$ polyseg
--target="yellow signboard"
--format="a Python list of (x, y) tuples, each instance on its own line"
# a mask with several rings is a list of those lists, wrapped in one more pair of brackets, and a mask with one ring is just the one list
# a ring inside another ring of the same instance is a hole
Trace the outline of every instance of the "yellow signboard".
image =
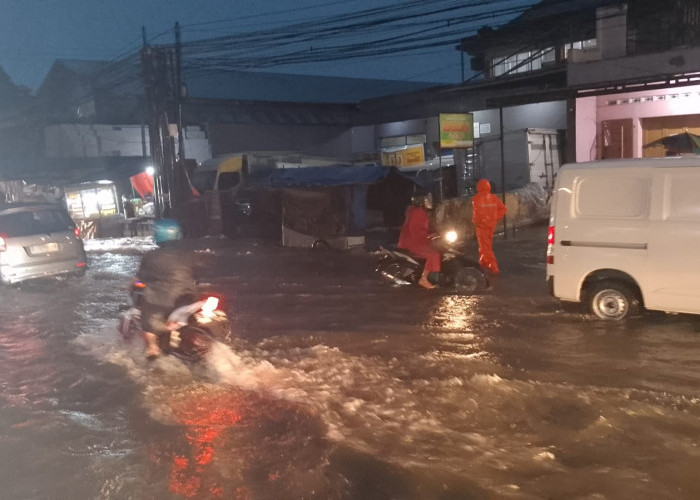
[(416, 144), (396, 149), (386, 150), (382, 150), (381, 161), (383, 166), (405, 167), (425, 164), (425, 156), (423, 144)]
[(473, 116), (470, 112), (463, 114), (439, 114), (439, 125), (440, 145), (441, 149), (468, 148), (473, 147)]

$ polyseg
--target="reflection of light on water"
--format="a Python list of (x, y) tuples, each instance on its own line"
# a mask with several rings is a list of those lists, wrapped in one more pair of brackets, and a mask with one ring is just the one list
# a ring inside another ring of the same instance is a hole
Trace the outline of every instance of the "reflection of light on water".
[(206, 490), (211, 498), (223, 498), (223, 487), (216, 481), (208, 477), (207, 470), (214, 458), (216, 445), (222, 432), (239, 423), (241, 416), (237, 410), (223, 405), (219, 394), (209, 395), (198, 395), (190, 399), (186, 399), (178, 405), (174, 405), (173, 411), (178, 422), (184, 426), (187, 440), (191, 448), (187, 454), (177, 454), (173, 456), (169, 484), (170, 492), (190, 498), (203, 494)]
[(439, 340), (436, 349), (424, 355), (424, 359), (430, 362), (450, 360), (455, 362), (479, 359), (489, 357), (489, 353), (483, 349), (481, 337), (478, 335), (480, 326), (483, 322), (483, 317), (476, 312), (480, 298), (476, 296), (455, 296), (442, 296), (431, 312), (430, 317), (425, 326), (435, 339)]
[(475, 296), (443, 296), (431, 312), (431, 316), (426, 325), (429, 328), (438, 328), (444, 330), (454, 330), (464, 332), (471, 332), (473, 329), (474, 317), (474, 313), (473, 309), (478, 305), (479, 298)]

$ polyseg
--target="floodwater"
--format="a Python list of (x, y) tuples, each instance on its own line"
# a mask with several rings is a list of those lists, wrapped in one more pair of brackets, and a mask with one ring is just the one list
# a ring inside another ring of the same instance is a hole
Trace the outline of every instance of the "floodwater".
[(205, 240), (198, 245), (198, 257), (209, 263), (201, 287), (222, 293), (237, 338), (232, 345), (217, 348), (205, 365), (191, 366), (170, 357), (146, 363), (140, 345), (124, 345), (114, 331), (120, 307), (127, 299), (125, 287), (150, 243), (146, 240), (87, 241), (90, 270), (82, 280), (0, 289), (0, 499), (409, 499), (700, 499), (700, 322), (697, 317), (650, 314), (617, 325), (594, 320), (575, 306), (563, 306), (547, 296), (544, 280), (544, 227), (526, 229), (495, 243), (502, 273), (489, 292), (476, 296), (385, 286), (372, 271), (372, 252), (284, 249), (245, 241)]

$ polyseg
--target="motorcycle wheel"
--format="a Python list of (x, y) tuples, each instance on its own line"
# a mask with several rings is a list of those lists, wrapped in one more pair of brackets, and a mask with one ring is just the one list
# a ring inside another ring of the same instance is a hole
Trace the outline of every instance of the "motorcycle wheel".
[(211, 333), (207, 330), (196, 326), (188, 325), (183, 328), (179, 331), (180, 343), (177, 349), (172, 350), (177, 354), (179, 354), (195, 361), (200, 361), (211, 349), (214, 339)]
[(486, 278), (481, 270), (471, 267), (463, 267), (456, 272), (454, 278), (454, 288), (460, 293), (471, 294), (485, 289), (487, 285)]

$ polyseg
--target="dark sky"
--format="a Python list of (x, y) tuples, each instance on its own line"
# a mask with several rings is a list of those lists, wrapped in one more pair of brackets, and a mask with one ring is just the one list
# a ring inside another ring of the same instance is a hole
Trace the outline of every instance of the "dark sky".
[[(338, 76), (452, 83), (460, 81), (462, 70), (460, 54), (453, 48), (463, 32), (466, 37), (485, 24), (495, 24), (518, 15), (512, 9), (530, 0), (480, 0), (301, 0), (1, 0), (0, 5), (0, 65), (14, 82), (34, 90), (38, 87), (55, 59), (113, 60), (138, 50), (142, 43), (142, 26), (151, 43), (165, 44), (173, 41), (172, 29), (176, 21), (181, 24), (183, 41), (241, 33), (241, 40), (250, 39), (242, 33), (276, 33), (291, 25), (310, 21), (294, 36), (303, 38), (293, 49), (315, 51), (324, 44), (338, 47), (337, 54), (344, 54), (364, 40), (386, 40), (375, 47), (391, 47), (391, 41), (412, 35), (422, 47), (410, 52), (384, 53), (344, 60), (285, 64), (248, 69)], [(322, 42), (313, 39), (314, 32), (324, 21), (339, 19), (338, 26), (347, 27), (358, 21), (364, 25), (344, 31)], [(383, 12), (372, 11), (359, 18), (345, 19), (340, 16), (387, 7)], [(372, 20), (395, 18), (395, 22), (373, 26)], [(280, 48), (264, 51), (267, 56)], [(402, 14), (416, 14), (401, 20)], [(461, 24), (451, 24), (457, 18), (461, 19)], [(503, 16), (493, 15), (502, 11)]]

